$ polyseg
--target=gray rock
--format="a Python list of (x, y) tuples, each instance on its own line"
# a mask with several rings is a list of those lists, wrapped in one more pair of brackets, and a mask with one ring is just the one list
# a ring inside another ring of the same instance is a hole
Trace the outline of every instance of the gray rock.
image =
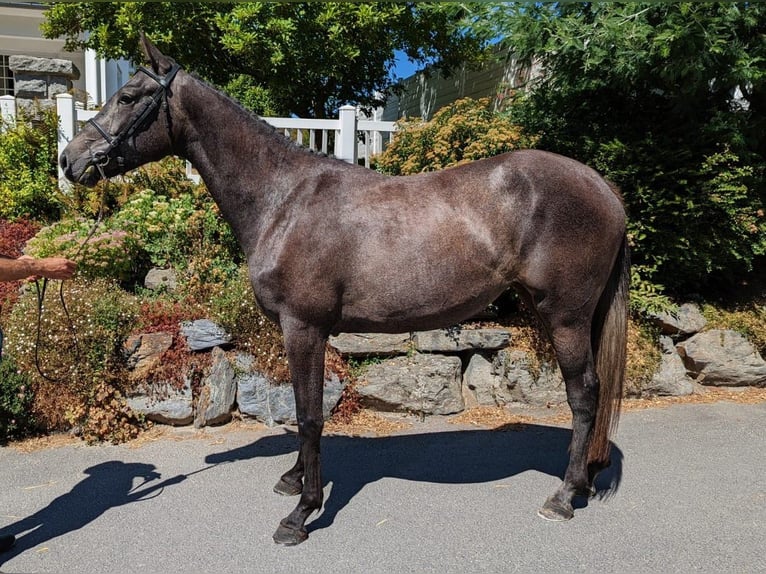
[[(250, 368), (252, 359), (242, 355), (238, 359), (237, 363), (242, 371), (237, 376), (237, 401), (240, 413), (246, 416), (254, 418), (269, 426), (274, 426), (278, 424), (293, 424), (297, 422), (293, 389), (290, 384), (274, 385), (262, 373), (246, 371)], [(325, 384), (323, 399), (323, 412), (325, 419), (329, 418), (331, 412), (337, 404), (346, 383), (341, 381), (334, 374)]]
[(15, 75), (23, 74), (38, 75), (51, 75), (64, 76), (70, 79), (75, 80), (79, 79), (80, 73), (78, 69), (72, 61), (63, 59), (45, 58), (22, 55), (13, 55), (9, 57), (9, 68), (13, 71)]
[(179, 426), (191, 424), (193, 420), (193, 402), (191, 389), (188, 380), (180, 390), (168, 384), (155, 386), (154, 391), (150, 394), (140, 394), (127, 399), (128, 406), (136, 412), (144, 415), (146, 419), (158, 423)]
[(659, 341), (662, 352), (661, 364), (659, 369), (653, 376), (652, 380), (641, 390), (646, 393), (667, 396), (683, 396), (692, 394), (695, 388), (692, 379), (688, 376), (686, 368), (672, 341), (669, 336), (662, 336)]
[(366, 384), (357, 385), (357, 390), (364, 405), (378, 410), (446, 415), (462, 411), (465, 405), (462, 394), (461, 373), (461, 362), (458, 357), (417, 354), (411, 357), (396, 357), (369, 366), (363, 375)]
[(696, 378), (698, 382), (704, 385), (733, 386), (766, 386), (766, 363), (756, 349), (740, 334), (731, 330), (712, 330), (696, 335), (676, 346), (689, 373)]
[(342, 355), (352, 357), (361, 357), (373, 355), (394, 355), (407, 353), (411, 347), (411, 337), (409, 333), (397, 334), (357, 333), (342, 333), (337, 336), (330, 337), (329, 344)]
[(186, 337), (189, 348), (193, 351), (201, 351), (229, 344), (232, 336), (217, 324), (207, 319), (201, 319), (196, 321), (184, 322), (181, 325), (181, 333)]
[(416, 350), (423, 352), (458, 352), (468, 350), (495, 350), (507, 347), (510, 340), (510, 332), (503, 329), (463, 329), (455, 326), (455, 328), (434, 330), (414, 333), (413, 339)]
[(144, 281), (144, 285), (148, 290), (157, 291), (163, 289), (170, 291), (174, 291), (177, 287), (177, 275), (173, 269), (166, 269), (152, 268), (147, 274)]
[(210, 372), (204, 379), (200, 390), (194, 422), (196, 428), (228, 422), (231, 418), (231, 413), (236, 397), (235, 371), (224, 351), (216, 347), (212, 353), (212, 364)]
[(55, 99), (56, 95), (60, 94), (65, 93), (71, 88), (71, 84), (66, 78), (62, 77), (48, 76), (48, 87), (47, 85), (48, 92), (47, 97), (50, 99)]
[(493, 362), (494, 357), (478, 352), (471, 356), (469, 363), (463, 375), (463, 384), (478, 405), (489, 406), (502, 406), (522, 399), (520, 395), (514, 396), (507, 379), (498, 373)]
[(521, 350), (507, 349), (498, 352), (493, 362), (493, 370), (505, 380), (503, 384), (507, 385), (509, 396), (516, 400), (533, 405), (559, 404), (566, 401), (566, 391), (563, 379), (556, 364), (544, 360), (535, 368), (527, 353)]
[(15, 96), (19, 98), (24, 98), (31, 99), (36, 98), (43, 99), (48, 97), (48, 84), (44, 79), (31, 77), (28, 77), (24, 79), (17, 79), (14, 83), (14, 88)]
[(148, 370), (149, 370), (159, 362), (163, 354), (172, 346), (173, 340), (173, 334), (164, 332), (139, 334), (131, 336), (125, 341), (124, 346), (128, 368), (133, 369), (132, 378), (142, 378)]
[(662, 334), (677, 337), (687, 337), (701, 331), (705, 326), (707, 322), (698, 305), (691, 303), (685, 303), (680, 306), (676, 313), (660, 313), (652, 315), (652, 319), (656, 325), (660, 327)]

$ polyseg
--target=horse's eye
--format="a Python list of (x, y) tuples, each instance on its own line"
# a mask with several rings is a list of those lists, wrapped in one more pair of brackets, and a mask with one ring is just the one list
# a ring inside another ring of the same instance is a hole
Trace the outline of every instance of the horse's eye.
[(120, 95), (118, 102), (123, 105), (128, 105), (133, 103), (134, 99), (132, 95), (124, 93)]

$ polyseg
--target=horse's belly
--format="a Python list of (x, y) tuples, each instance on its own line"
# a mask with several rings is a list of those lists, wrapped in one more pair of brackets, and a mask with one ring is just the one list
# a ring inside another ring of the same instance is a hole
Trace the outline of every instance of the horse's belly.
[(341, 320), (336, 330), (343, 331), (398, 332), (451, 326), (482, 311), (508, 287), (508, 281), (498, 276), (495, 271), (478, 274), (467, 272), (463, 274), (452, 269), (429, 276), (425, 273), (405, 273), (403, 278), (383, 274), (374, 279), (370, 278), (368, 288), (348, 291), (341, 308)]

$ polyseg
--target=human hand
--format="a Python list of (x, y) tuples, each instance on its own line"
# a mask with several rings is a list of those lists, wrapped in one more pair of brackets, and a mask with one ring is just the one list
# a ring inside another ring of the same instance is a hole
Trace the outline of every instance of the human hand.
[(29, 262), (32, 275), (31, 279), (35, 279), (39, 277), (44, 277), (50, 279), (68, 279), (72, 277), (76, 269), (76, 263), (65, 258), (59, 257), (52, 257), (37, 259), (27, 256), (23, 256), (18, 259)]

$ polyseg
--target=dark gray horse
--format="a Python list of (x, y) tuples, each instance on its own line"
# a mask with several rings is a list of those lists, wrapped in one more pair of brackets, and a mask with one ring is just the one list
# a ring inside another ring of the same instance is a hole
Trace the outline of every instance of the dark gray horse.
[(624, 209), (618, 196), (595, 171), (571, 159), (540, 151), (518, 151), (439, 172), (405, 177), (390, 177), (303, 150), (221, 93), (189, 74), (142, 37), (149, 68), (141, 68), (66, 147), (59, 161), (68, 179), (88, 185), (171, 154), (189, 159), (197, 168), (245, 252), (256, 297), (264, 312), (282, 327), (297, 406), (300, 446), (297, 463), (281, 477), (274, 490), (280, 494), (302, 496), (295, 510), (282, 521), (273, 538), (279, 543), (295, 544), (307, 539), (306, 518), (323, 504), (319, 440), (323, 429), (322, 401), (325, 345), (328, 335), (340, 332), (401, 332), (450, 326), (482, 310), (511, 285), (536, 310), (554, 345), (573, 415), (573, 429), (569, 464), (562, 484), (539, 511), (544, 518), (563, 521), (573, 516), (572, 497), (592, 493), (595, 473), (609, 465), (610, 435), (618, 416), (624, 376), (629, 265)]

